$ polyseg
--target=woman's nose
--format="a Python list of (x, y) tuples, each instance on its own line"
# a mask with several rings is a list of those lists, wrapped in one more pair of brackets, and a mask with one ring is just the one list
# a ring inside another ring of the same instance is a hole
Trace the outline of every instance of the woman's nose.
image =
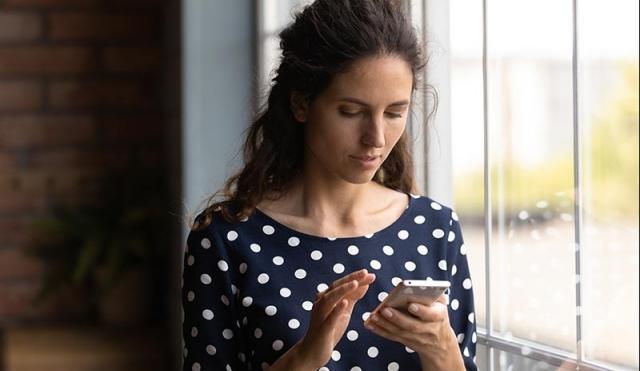
[(384, 147), (385, 143), (384, 127), (385, 127), (384, 119), (383, 114), (379, 115), (373, 115), (369, 116), (365, 128), (363, 138), (363, 143), (371, 147), (380, 148)]

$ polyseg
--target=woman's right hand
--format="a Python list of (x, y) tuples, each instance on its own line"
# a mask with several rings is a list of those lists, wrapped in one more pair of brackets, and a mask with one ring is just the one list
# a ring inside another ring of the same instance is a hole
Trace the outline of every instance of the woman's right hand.
[(334, 348), (342, 337), (348, 326), (355, 303), (364, 296), (376, 276), (372, 273), (368, 273), (365, 268), (351, 273), (333, 282), (328, 289), (318, 294), (312, 310), (310, 323), (306, 334), (298, 344), (298, 356), (304, 361), (305, 365), (312, 365), (316, 368), (323, 367), (329, 360)]

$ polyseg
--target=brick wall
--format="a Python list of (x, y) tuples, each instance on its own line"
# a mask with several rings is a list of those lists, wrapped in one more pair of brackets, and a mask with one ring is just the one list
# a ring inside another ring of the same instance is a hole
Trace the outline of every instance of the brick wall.
[(165, 146), (166, 95), (163, 91), (167, 75), (163, 54), (165, 50), (165, 2), (161, 0), (0, 0), (0, 327), (23, 323), (74, 318), (73, 302), (61, 295), (58, 299), (37, 308), (29, 304), (39, 285), (43, 267), (40, 262), (29, 259), (22, 253), (31, 236), (30, 226), (34, 218), (47, 212), (54, 202), (73, 203), (92, 197), (89, 190), (106, 172), (135, 163), (158, 172), (166, 172)]

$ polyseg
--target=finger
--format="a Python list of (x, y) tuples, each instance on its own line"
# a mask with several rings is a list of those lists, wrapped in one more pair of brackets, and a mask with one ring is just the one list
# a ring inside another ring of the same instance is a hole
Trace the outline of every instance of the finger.
[(429, 306), (417, 303), (409, 303), (407, 309), (410, 314), (422, 321), (427, 322), (435, 322), (442, 321), (446, 315), (447, 309), (446, 304), (441, 303), (440, 298)]
[(357, 281), (353, 280), (341, 285), (333, 289), (328, 291), (319, 297), (316, 303), (323, 311), (329, 311), (341, 300), (347, 295), (351, 293), (357, 289), (358, 285)]
[(342, 299), (336, 304), (332, 311), (327, 318), (326, 322), (327, 328), (332, 328), (336, 326), (336, 323), (340, 320), (341, 316), (346, 315), (350, 316), (352, 311), (345, 311), (348, 306), (348, 300)]
[(398, 333), (394, 331), (379, 325), (378, 323), (373, 322), (365, 325), (366, 328), (372, 331), (378, 335), (393, 341), (402, 343), (406, 345), (405, 342), (406, 340), (401, 337), (397, 335)]
[(386, 307), (381, 310), (379, 314), (373, 315), (371, 318), (372, 321), (379, 324), (390, 331), (407, 332), (417, 334), (425, 332), (427, 329), (428, 323), (389, 307)]
[(329, 287), (329, 289), (334, 288), (352, 280), (355, 280), (364, 284), (369, 284), (375, 280), (375, 275), (369, 273), (366, 269), (362, 269), (351, 273), (333, 282)]
[(436, 302), (439, 302), (445, 305), (446, 307), (449, 303), (449, 296), (450, 295), (442, 293), (436, 300)]

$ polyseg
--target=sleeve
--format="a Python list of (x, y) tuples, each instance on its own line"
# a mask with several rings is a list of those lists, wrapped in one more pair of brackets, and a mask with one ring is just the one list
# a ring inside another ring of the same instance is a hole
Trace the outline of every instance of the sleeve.
[(241, 370), (247, 368), (245, 364), (247, 355), (243, 347), (242, 335), (237, 314), (236, 301), (234, 295), (237, 291), (236, 266), (230, 258), (227, 246), (210, 225), (205, 229), (199, 231), (193, 230), (188, 235), (183, 267), (181, 297), (183, 311), (184, 371), (227, 370)]
[(448, 243), (447, 248), (447, 263), (449, 278), (451, 285), (449, 296), (449, 316), (451, 326), (456, 334), (466, 369), (476, 371), (477, 367), (475, 360), (477, 336), (476, 331), (473, 290), (471, 278), (462, 233), (457, 214), (452, 210), (451, 217), (449, 222), (450, 228), (447, 238)]

